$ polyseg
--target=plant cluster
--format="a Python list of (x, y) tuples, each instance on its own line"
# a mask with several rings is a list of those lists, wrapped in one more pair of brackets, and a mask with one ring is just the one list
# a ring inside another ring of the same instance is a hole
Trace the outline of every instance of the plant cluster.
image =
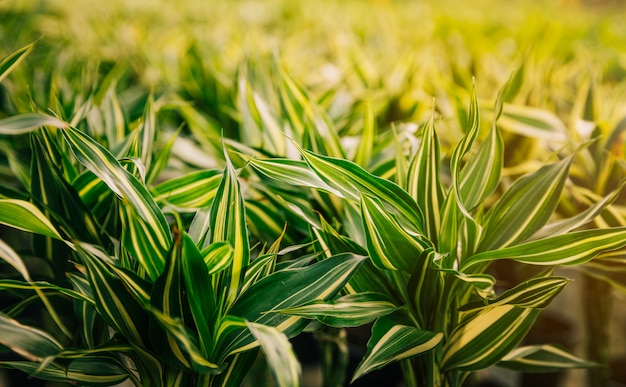
[[(0, 367), (17, 369), (35, 378), (86, 385), (115, 385), (127, 379), (136, 386), (241, 386), (261, 354), (276, 386), (300, 386), (301, 366), (289, 340), (305, 332), (315, 332), (323, 349), (324, 385), (340, 386), (398, 361), (407, 386), (462, 386), (475, 371), (496, 366), (527, 372), (546, 372), (571, 368), (602, 369), (602, 353), (583, 359), (554, 344), (526, 345), (523, 340), (541, 313), (571, 280), (554, 273), (560, 266), (578, 267), (589, 276), (588, 288), (625, 290), (626, 213), (620, 199), (624, 175), (622, 134), (626, 121), (623, 103), (625, 66), (617, 54), (624, 34), (615, 18), (572, 11), (561, 25), (528, 4), (512, 3), (518, 14), (485, 0), (474, 6), (493, 7), (494, 14), (478, 15), (470, 6), (448, 14), (431, 3), (345, 2), (190, 2), (178, 10), (169, 2), (111, 1), (88, 10), (71, 1), (57, 4), (29, 1), (2, 8), (0, 83), (0, 345), (20, 359), (0, 359)], [(370, 324), (366, 352), (353, 374), (346, 375), (347, 331)], [(515, 283), (504, 281), (496, 265), (505, 261)], [(9, 30), (22, 31), (11, 46), (5, 41)], [(601, 372), (590, 377), (600, 384), (607, 380)]]

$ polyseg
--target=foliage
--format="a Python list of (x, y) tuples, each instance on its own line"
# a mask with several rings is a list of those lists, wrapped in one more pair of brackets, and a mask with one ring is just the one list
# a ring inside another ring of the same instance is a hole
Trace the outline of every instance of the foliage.
[[(574, 266), (616, 289), (624, 289), (623, 145), (624, 33), (618, 13), (609, 8), (547, 3), (476, 1), (460, 4), (447, 2), (323, 1), (316, 2), (194, 1), (179, 3), (114, 0), (85, 7), (79, 0), (59, 2), (11, 1), (0, 3), (0, 112), (0, 295), (1, 344), (23, 360), (0, 363), (41, 379), (108, 386), (128, 378), (136, 385), (240, 385), (261, 352), (277, 385), (299, 385), (300, 367), (288, 340), (306, 330), (316, 332), (325, 351), (325, 384), (343, 383), (346, 351), (344, 330), (372, 324), (367, 351), (351, 380), (400, 361), (408, 385), (460, 385), (474, 371), (496, 365), (531, 373), (597, 365), (553, 345), (524, 346), (523, 339), (537, 317), (570, 281), (553, 273), (560, 266)], [(507, 261), (518, 275), (513, 283), (504, 283), (492, 264)]]

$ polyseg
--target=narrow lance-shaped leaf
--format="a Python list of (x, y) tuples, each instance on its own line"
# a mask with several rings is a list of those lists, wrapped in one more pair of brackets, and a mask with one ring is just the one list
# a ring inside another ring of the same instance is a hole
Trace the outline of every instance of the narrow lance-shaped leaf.
[[(168, 226), (164, 216), (147, 189), (136, 177), (131, 174), (115, 159), (111, 153), (88, 136), (73, 128), (61, 131), (79, 161), (106, 183), (109, 188), (124, 200), (127, 205), (122, 212), (126, 214), (127, 227), (133, 227), (126, 235), (125, 241), (135, 256), (152, 279), (156, 279), (163, 269), (165, 258), (171, 242)], [(148, 245), (142, 243), (138, 241), (151, 241)]]
[[(182, 261), (182, 271), (186, 294), (186, 299), (192, 314), (197, 329), (200, 346), (205, 356), (209, 356), (213, 350), (215, 333), (213, 330), (215, 324), (213, 320), (215, 315), (216, 303), (216, 298), (211, 283), (211, 279), (206, 262), (206, 258), (202, 256), (191, 237), (185, 232), (181, 232), (180, 238)], [(209, 246), (216, 246), (220, 247), (220, 244), (213, 244)], [(230, 249), (229, 245), (223, 244), (226, 246)]]
[(130, 377), (130, 373), (118, 360), (113, 357), (95, 356), (87, 356), (73, 361), (66, 367), (61, 367), (54, 364), (47, 364), (44, 368), (40, 363), (17, 361), (0, 362), (0, 365), (22, 371), (31, 376), (36, 378), (50, 381), (65, 382), (82, 385), (95, 386), (109, 386), (121, 383)]
[(217, 289), (223, 289), (226, 293), (218, 296), (223, 298), (221, 304), (224, 311), (228, 310), (237, 297), (243, 284), (246, 269), (250, 260), (250, 251), (246, 221), (245, 208), (241, 194), (239, 182), (234, 167), (226, 154), (227, 163), (223, 173), (223, 177), (209, 212), (210, 234), (210, 242), (228, 242), (233, 249), (233, 257), (230, 267), (219, 273)]
[(531, 308), (523, 308), (511, 305), (503, 305), (492, 307), (488, 307), (455, 329), (447, 341), (444, 350), (442, 365), (443, 371), (456, 370), (474, 370), (483, 369), (496, 363), (518, 344), (525, 336), (538, 316), (539, 311)]
[(352, 382), (364, 375), (374, 370), (379, 369), (390, 363), (405, 359), (411, 358), (431, 350), (437, 346), (443, 338), (443, 334), (419, 329), (413, 326), (410, 321), (402, 311), (379, 318), (374, 325), (372, 329), (372, 334), (367, 346), (367, 352), (355, 371)]
[(513, 183), (493, 207), (489, 210), (483, 231), (483, 237), (480, 243), (478, 252), (502, 248), (516, 243), (525, 241), (546, 224), (554, 211), (560, 199), (572, 160), (571, 156), (559, 162), (544, 166), (535, 172), (520, 178)]
[(31, 52), (36, 42), (33, 42), (19, 49), (5, 57), (0, 61), (0, 82), (2, 82), (7, 75)]
[(40, 361), (46, 358), (58, 355), (63, 349), (62, 345), (54, 338), (46, 332), (23, 324), (5, 315), (0, 313), (0, 328), (2, 332), (0, 336), (0, 344), (4, 345), (16, 353), (32, 361)]
[(79, 256), (86, 266), (88, 279), (93, 290), (97, 309), (104, 320), (111, 326), (122, 334), (130, 342), (144, 347), (148, 341), (145, 329), (148, 325), (148, 317), (142, 304), (129, 292), (124, 284), (111, 270), (110, 258), (104, 252), (85, 244), (79, 244), (77, 250)]
[(339, 328), (360, 326), (369, 323), (377, 318), (388, 314), (394, 311), (398, 308), (387, 296), (380, 293), (367, 292), (363, 293), (349, 294), (328, 302), (316, 301), (299, 306), (278, 310), (280, 313), (299, 316), (311, 319), (317, 319), (324, 324)]
[(308, 164), (325, 184), (340, 192), (340, 196), (359, 203), (361, 195), (369, 195), (380, 199), (388, 210), (397, 214), (402, 225), (415, 234), (422, 234), (424, 227), (423, 215), (416, 203), (407, 192), (393, 182), (380, 178), (369, 173), (357, 165), (347, 160), (339, 159), (318, 155), (306, 150), (300, 149), (302, 154)]
[(538, 345), (536, 346), (525, 346), (514, 349), (501, 360), (497, 365), (505, 368), (528, 373), (533, 373), (554, 372), (566, 369), (581, 368), (586, 368), (598, 366), (598, 364), (593, 362), (587, 361), (570, 353), (564, 349), (554, 345)]
[(406, 233), (400, 224), (385, 209), (380, 201), (374, 198), (367, 196), (361, 196), (361, 203), (362, 219), (367, 241), (367, 247), (370, 257), (375, 265), (382, 269), (402, 270), (411, 273), (422, 251), (429, 246), (428, 240), (420, 240)]
[(171, 179), (159, 184), (153, 188), (156, 201), (166, 203), (182, 211), (192, 211), (204, 207), (210, 207), (221, 180), (222, 174), (220, 170), (202, 170), (192, 172), (188, 174)]
[(440, 148), (438, 138), (434, 126), (434, 119), (432, 115), (424, 126), (419, 148), (413, 159), (409, 169), (408, 182), (408, 192), (416, 201), (424, 216), (424, 231), (430, 240), (436, 245), (441, 225), (441, 219), (440, 208), (444, 200), (443, 187), (439, 177), (440, 161)]
[(499, 259), (512, 259), (524, 263), (539, 265), (576, 265), (584, 263), (592, 259), (602, 252), (617, 249), (626, 246), (626, 227), (584, 230), (533, 241), (501, 249), (483, 252), (470, 257), (463, 265), (462, 271), (467, 271), (467, 269), (474, 265)]
[(251, 333), (260, 344), (265, 356), (269, 369), (273, 376), (277, 386), (282, 387), (296, 387), (300, 386), (301, 374), (302, 370), (298, 360), (287, 337), (281, 332), (277, 328), (261, 324), (251, 322), (247, 322), (246, 324)]
[(367, 99), (365, 103), (365, 109), (363, 121), (363, 129), (361, 131), (354, 162), (364, 168), (368, 167), (371, 161), (376, 135), (377, 134), (376, 119), (373, 106), (371, 99)]
[[(276, 327), (290, 337), (300, 332), (307, 325), (307, 321), (298, 316), (287, 316), (276, 312), (294, 306), (302, 305), (317, 300), (325, 301), (333, 298), (344, 286), (366, 257), (350, 255), (338, 255), (306, 267), (280, 270), (260, 280), (248, 288), (237, 300), (230, 312), (233, 316), (237, 316), (248, 321)], [(249, 349), (259, 345), (247, 330), (238, 328), (235, 324), (232, 330), (225, 326), (220, 328), (221, 332), (218, 339), (219, 347), (219, 353), (223, 356)]]
[(31, 132), (38, 128), (45, 126), (49, 126), (57, 128), (67, 128), (69, 124), (55, 117), (39, 113), (25, 113), (23, 114), (13, 116), (0, 120), (0, 134), (5, 135), (17, 135)]
[(17, 229), (50, 237), (60, 240), (64, 240), (59, 233), (45, 215), (35, 206), (31, 203), (26, 201), (14, 199), (0, 199), (0, 223)]

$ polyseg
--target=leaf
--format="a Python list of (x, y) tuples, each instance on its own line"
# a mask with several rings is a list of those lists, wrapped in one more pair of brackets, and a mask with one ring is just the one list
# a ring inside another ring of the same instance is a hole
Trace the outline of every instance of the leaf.
[(121, 383), (129, 377), (129, 372), (122, 366), (118, 360), (112, 357), (96, 356), (90, 356), (72, 361), (66, 369), (60, 367), (54, 364), (47, 364), (44, 368), (40, 363), (36, 363), (19, 361), (10, 361), (0, 362), (0, 366), (4, 366), (22, 371), (35, 378), (51, 381), (66, 382), (88, 386), (109, 386)]
[(32, 50), (36, 42), (33, 42), (19, 49), (5, 57), (0, 61), (0, 84), (4, 79)]
[(330, 326), (339, 328), (348, 327), (356, 327), (369, 323), (377, 318), (388, 314), (396, 310), (397, 306), (389, 300), (389, 297), (380, 293), (367, 292), (365, 293), (349, 294), (327, 302), (317, 301), (289, 308), (279, 310), (276, 312), (292, 315), (299, 316), (311, 319), (317, 319), (324, 324)]
[(153, 188), (156, 201), (165, 203), (183, 211), (195, 210), (201, 208), (210, 206), (220, 183), (222, 175), (221, 171), (217, 170), (201, 170), (192, 172), (188, 174), (174, 178), (159, 184)]
[(46, 332), (30, 326), (24, 325), (13, 319), (1, 313), (0, 314), (0, 329), (3, 333), (0, 336), (0, 344), (4, 345), (16, 353), (32, 361), (41, 361), (47, 358), (57, 356), (63, 349), (62, 345), (54, 338)]
[(39, 113), (26, 113), (13, 116), (0, 120), (0, 135), (18, 135), (28, 133), (44, 126), (49, 126), (63, 129), (69, 127), (67, 123), (55, 117)]
[[(93, 290), (96, 303), (96, 308), (104, 320), (112, 327), (119, 332), (131, 343), (145, 347), (149, 341), (147, 337), (148, 316), (141, 302), (129, 290), (123, 281), (112, 270), (111, 259), (104, 252), (86, 244), (77, 244), (77, 253), (85, 265), (90, 286)], [(127, 277), (126, 282), (131, 281), (131, 277)], [(136, 284), (137, 288), (141, 288), (141, 284)]]
[(361, 196), (361, 204), (362, 220), (367, 242), (367, 247), (370, 257), (375, 265), (381, 269), (402, 270), (406, 272), (411, 273), (422, 251), (429, 247), (428, 241), (419, 239), (412, 236), (405, 232), (403, 228), (394, 217), (388, 213), (379, 200), (365, 196)]
[(225, 151), (227, 161), (221, 181), (210, 209), (208, 221), (210, 225), (210, 239), (204, 243), (228, 242), (233, 250), (233, 256), (230, 266), (218, 273), (217, 288), (222, 294), (217, 297), (224, 297), (219, 303), (224, 311), (228, 309), (238, 296), (244, 280), (245, 272), (250, 260), (250, 249), (246, 221), (245, 208), (236, 172)]
[(72, 127), (61, 132), (79, 161), (103, 181), (117, 195), (122, 198), (124, 204), (122, 212), (125, 216), (126, 224), (126, 231), (124, 241), (127, 247), (135, 253), (135, 257), (142, 265), (152, 280), (156, 279), (163, 269), (166, 255), (171, 243), (171, 238), (168, 226), (164, 216), (147, 189), (136, 177), (131, 174), (115, 159), (111, 153), (91, 138)]
[(251, 322), (247, 322), (246, 324), (251, 333), (259, 343), (264, 353), (269, 368), (278, 387), (296, 387), (300, 386), (301, 375), (302, 371), (300, 364), (287, 337), (281, 332), (277, 328)]
[(524, 337), (538, 316), (539, 310), (518, 307), (513, 305), (501, 305), (493, 307), (486, 307), (467, 321), (458, 326), (449, 337), (444, 348), (441, 366), (444, 372), (454, 370), (469, 371), (483, 369), (495, 364), (518, 344)]
[(398, 312), (379, 318), (374, 325), (372, 329), (372, 334), (367, 346), (367, 352), (355, 370), (352, 382), (366, 374), (374, 370), (379, 369), (390, 363), (417, 356), (433, 349), (442, 341), (443, 334), (419, 329), (410, 324), (404, 314)]
[(525, 136), (559, 142), (565, 142), (567, 139), (567, 129), (561, 120), (554, 114), (544, 109), (535, 108), (528, 106), (505, 104), (503, 110), (503, 114), (499, 121), (500, 126), (504, 129)]
[(440, 164), (440, 146), (436, 131), (434, 127), (434, 119), (431, 113), (431, 116), (423, 129), (421, 141), (419, 148), (412, 161), (409, 169), (408, 182), (408, 192), (416, 201), (424, 216), (424, 231), (430, 240), (436, 244), (441, 226), (441, 220), (440, 207), (442, 206), (444, 198), (443, 187), (439, 176)]
[(424, 222), (422, 212), (410, 195), (400, 187), (393, 182), (380, 178), (369, 173), (357, 165), (347, 160), (340, 159), (317, 155), (301, 148), (301, 153), (310, 167), (324, 183), (340, 193), (340, 196), (355, 202), (360, 202), (361, 195), (373, 196), (382, 201), (387, 210), (396, 214), (403, 227), (407, 227), (410, 232), (417, 234), (422, 234)]
[(480, 253), (468, 258), (462, 267), (461, 271), (466, 271), (470, 267), (479, 263), (492, 261), (498, 259), (512, 259), (523, 263), (539, 265), (576, 265), (584, 263), (592, 259), (602, 252), (618, 249), (626, 245), (626, 227), (615, 227), (611, 228), (584, 230), (528, 242), (514, 246)]
[(555, 345), (538, 345), (536, 346), (527, 346), (519, 347), (513, 350), (508, 354), (496, 365), (517, 371), (529, 373), (554, 372), (566, 369), (596, 367), (598, 364), (580, 358)]
[(7, 244), (0, 238), (0, 259), (12, 266), (26, 281), (31, 281), (29, 272), (26, 265), (20, 256)]
[(209, 274), (213, 274), (224, 270), (230, 266), (234, 258), (234, 252), (232, 246), (225, 242), (216, 242), (211, 244), (201, 251), (205, 267)]
[(363, 128), (360, 134), (359, 142), (357, 147), (356, 154), (354, 159), (355, 163), (363, 168), (368, 168), (371, 162), (373, 150), (376, 139), (377, 131), (376, 118), (373, 106), (373, 103), (371, 99), (367, 99), (365, 103), (365, 109), (363, 121)]
[[(186, 300), (191, 312), (197, 329), (200, 346), (205, 356), (209, 356), (213, 350), (214, 344), (214, 328), (215, 324), (214, 317), (216, 310), (216, 298), (211, 283), (211, 277), (208, 271), (205, 259), (199, 251), (191, 238), (186, 232), (180, 232), (180, 245), (182, 260), (182, 267), (183, 278), (186, 294)], [(219, 246), (219, 244), (213, 244), (209, 246)]]
[(487, 213), (481, 241), (479, 247), (479, 251), (484, 251), (503, 248), (516, 243), (525, 241), (545, 225), (550, 218), (558, 203), (565, 183), (572, 160), (571, 156), (559, 162), (544, 166), (535, 172), (524, 176), (514, 182), (491, 209)]
[(0, 223), (21, 230), (46, 236), (60, 240), (64, 240), (52, 224), (39, 209), (29, 202), (15, 199), (0, 199)]
[[(308, 303), (317, 300), (325, 301), (333, 298), (344, 286), (366, 257), (344, 254), (328, 258), (307, 267), (280, 270), (260, 280), (249, 287), (237, 300), (230, 311), (231, 315), (252, 322), (276, 327), (290, 337), (300, 332), (307, 325), (307, 321), (298, 316), (288, 316), (278, 313), (279, 310)], [(249, 349), (258, 345), (247, 330), (236, 329), (226, 332), (226, 327), (221, 327), (222, 334), (218, 337), (218, 343), (219, 353), (223, 356)], [(233, 331), (238, 333), (231, 335)]]

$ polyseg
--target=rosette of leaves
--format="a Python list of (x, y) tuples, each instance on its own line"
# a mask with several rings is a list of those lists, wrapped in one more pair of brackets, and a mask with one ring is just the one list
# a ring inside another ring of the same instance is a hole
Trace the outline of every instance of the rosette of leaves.
[[(370, 256), (346, 286), (349, 296), (357, 298), (355, 302), (338, 305), (318, 302), (283, 310), (287, 315), (312, 317), (324, 311), (326, 317), (320, 321), (335, 326), (351, 326), (359, 323), (350, 319), (351, 312), (374, 307), (383, 299), (390, 300), (395, 308), (375, 320), (365, 355), (353, 376), (353, 380), (393, 362), (401, 362), (407, 384), (411, 386), (459, 386), (472, 372), (495, 365), (532, 372), (541, 372), (594, 365), (553, 345), (518, 347), (540, 313), (567, 284), (569, 279), (552, 275), (552, 266), (577, 265), (591, 261), (602, 252), (618, 249), (626, 245), (626, 227), (577, 229), (590, 221), (618, 195), (614, 191), (574, 217), (551, 222), (568, 178), (573, 156), (565, 156), (517, 179), (496, 198), (492, 195), (500, 184), (503, 161), (503, 143), (496, 121), (502, 113), (503, 91), (496, 102), (494, 118), (487, 137), (481, 144), (476, 143), (480, 128), (478, 106), (475, 96), (471, 100), (465, 134), (450, 156), (449, 172), (442, 165), (439, 141), (433, 118), (422, 127), (419, 147), (404, 168), (401, 158), (396, 170), (407, 172), (396, 177), (398, 184), (375, 175), (351, 161), (330, 157), (300, 148), (302, 160), (249, 158), (249, 165), (264, 177), (328, 193), (342, 201), (342, 219), (331, 224), (298, 203), (285, 203), (286, 207), (300, 214), (309, 225), (321, 251), (329, 255), (347, 251)], [(496, 279), (489, 272), (489, 263), (503, 259), (530, 265), (546, 266), (547, 270), (503, 291), (495, 292)], [(376, 139), (363, 139), (372, 145)]]

